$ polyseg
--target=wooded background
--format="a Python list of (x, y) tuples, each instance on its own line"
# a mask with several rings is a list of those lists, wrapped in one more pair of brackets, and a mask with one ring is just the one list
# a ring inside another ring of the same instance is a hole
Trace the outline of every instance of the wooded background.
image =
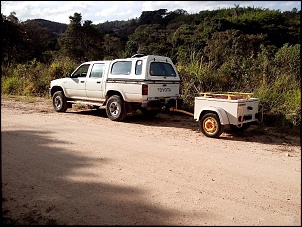
[(300, 29), (301, 12), (295, 8), (290, 11), (281, 12), (277, 10), (273, 10), (235, 5), (235, 7), (209, 11), (202, 11), (196, 14), (189, 14), (184, 10), (180, 9), (168, 12), (165, 8), (153, 11), (143, 11), (140, 17), (125, 21), (109, 21), (95, 25), (90, 20), (82, 21), (81, 13), (75, 13), (69, 16), (70, 21), (69, 25), (40, 19), (30, 20), (20, 22), (14, 12), (7, 16), (2, 14), (1, 31), (2, 35), (1, 74), (1, 93), (10, 95), (43, 96), (48, 96), (49, 83), (52, 79), (64, 77), (67, 72), (71, 72), (82, 62), (92, 60), (100, 60), (130, 57), (134, 54), (139, 53), (169, 56), (176, 65), (181, 78), (181, 94), (184, 101), (184, 109), (192, 112), (194, 104), (194, 97), (198, 96), (199, 92), (220, 91), (229, 91), (252, 92), (254, 96), (260, 98), (264, 108), (265, 117), (264, 123), (268, 125), (277, 126), (283, 129), (292, 130), (298, 133), (301, 121)]

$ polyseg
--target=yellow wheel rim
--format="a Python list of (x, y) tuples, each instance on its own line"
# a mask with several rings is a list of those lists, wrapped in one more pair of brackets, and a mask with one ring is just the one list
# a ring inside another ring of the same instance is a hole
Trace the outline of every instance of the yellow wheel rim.
[(218, 128), (218, 124), (216, 120), (214, 120), (216, 119), (212, 117), (208, 117), (204, 120), (203, 125), (203, 129), (206, 133), (210, 134), (214, 134), (217, 130)]

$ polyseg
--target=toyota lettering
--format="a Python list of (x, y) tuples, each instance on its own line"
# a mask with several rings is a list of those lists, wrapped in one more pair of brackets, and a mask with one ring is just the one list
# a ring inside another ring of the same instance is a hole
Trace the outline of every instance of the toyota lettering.
[(171, 92), (171, 88), (157, 88), (158, 92)]

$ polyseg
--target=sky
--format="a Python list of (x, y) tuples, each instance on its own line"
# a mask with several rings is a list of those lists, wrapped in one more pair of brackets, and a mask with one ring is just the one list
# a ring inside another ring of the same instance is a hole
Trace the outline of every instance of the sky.
[(10, 15), (11, 12), (15, 12), (17, 17), (21, 22), (30, 19), (43, 19), (60, 23), (69, 24), (70, 22), (69, 16), (73, 16), (76, 13), (80, 13), (82, 17), (82, 21), (89, 20), (94, 24), (103, 23), (107, 21), (118, 21), (134, 19), (140, 17), (142, 11), (152, 11), (160, 9), (167, 9), (168, 12), (180, 9), (186, 10), (190, 14), (198, 13), (205, 10), (214, 10), (226, 8), (234, 8), (236, 4), (242, 7), (251, 7), (274, 10), (287, 11), (291, 11), (294, 7), (301, 11), (301, 1), (1, 1), (1, 13), (6, 16)]

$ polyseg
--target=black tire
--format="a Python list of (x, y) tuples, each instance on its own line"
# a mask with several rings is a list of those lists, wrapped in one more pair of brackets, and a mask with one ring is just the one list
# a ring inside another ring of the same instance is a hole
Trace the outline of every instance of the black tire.
[(218, 137), (222, 134), (223, 130), (223, 126), (221, 124), (218, 116), (214, 113), (207, 113), (201, 118), (200, 123), (200, 129), (203, 134), (208, 137), (214, 138)]
[(108, 98), (110, 99), (107, 100), (106, 109), (106, 113), (109, 119), (113, 121), (120, 121), (124, 120), (126, 116), (126, 112), (124, 100), (119, 96), (118, 95), (114, 95)]
[(54, 108), (56, 112), (66, 112), (66, 111), (68, 108), (68, 106), (66, 98), (63, 92), (61, 91), (56, 91), (53, 95), (52, 99), (53, 105)]
[(230, 129), (235, 132), (242, 132), (249, 128), (250, 124), (249, 121), (248, 123), (244, 123), (241, 127), (239, 127), (236, 125), (232, 125), (231, 123), (230, 128)]
[(148, 118), (153, 118), (157, 116), (159, 114), (160, 110), (155, 109), (151, 110), (147, 110), (146, 108), (142, 108), (140, 109), (143, 115)]

